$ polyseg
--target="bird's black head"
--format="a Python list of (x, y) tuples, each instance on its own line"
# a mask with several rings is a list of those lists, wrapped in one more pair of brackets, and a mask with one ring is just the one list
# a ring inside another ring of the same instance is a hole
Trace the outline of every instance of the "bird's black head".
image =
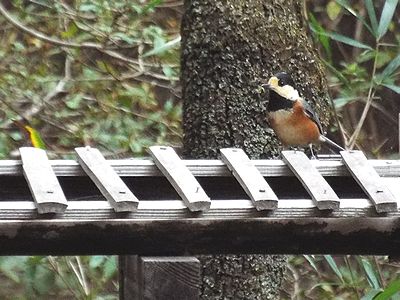
[(281, 86), (289, 85), (293, 87), (293, 88), (297, 88), (295, 86), (295, 84), (292, 78), (288, 73), (284, 72), (279, 72), (274, 75), (278, 80), (278, 85)]
[(262, 85), (263, 88), (270, 91), (269, 98), (268, 111), (275, 111), (283, 109), (292, 109), (294, 102), (300, 97), (296, 89), (294, 82), (292, 78), (288, 73), (284, 72), (279, 72), (274, 75), (269, 79), (267, 84)]

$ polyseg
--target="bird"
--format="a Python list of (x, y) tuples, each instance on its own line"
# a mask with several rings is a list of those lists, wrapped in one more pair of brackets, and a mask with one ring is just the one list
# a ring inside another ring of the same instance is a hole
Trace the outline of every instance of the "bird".
[(344, 151), (345, 149), (325, 136), (318, 116), (309, 104), (301, 97), (291, 76), (285, 72), (279, 72), (269, 78), (268, 83), (261, 85), (264, 90), (269, 90), (269, 100), (267, 108), (267, 120), (279, 139), (285, 147), (295, 147), (308, 146), (311, 151), (312, 158), (316, 158), (311, 145), (315, 144), (326, 143), (332, 147), (340, 151)]

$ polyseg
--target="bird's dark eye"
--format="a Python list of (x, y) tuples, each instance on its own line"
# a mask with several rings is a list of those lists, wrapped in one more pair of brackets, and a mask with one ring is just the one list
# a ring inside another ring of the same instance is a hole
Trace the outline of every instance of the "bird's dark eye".
[(290, 75), (284, 72), (280, 72), (275, 75), (276, 78), (278, 78), (278, 86), (282, 87), (286, 85), (292, 86), (294, 89), (295, 87), (293, 80)]

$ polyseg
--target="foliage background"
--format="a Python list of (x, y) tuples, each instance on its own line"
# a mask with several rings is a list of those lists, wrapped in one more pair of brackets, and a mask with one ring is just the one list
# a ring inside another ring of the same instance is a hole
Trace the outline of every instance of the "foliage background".
[[(145, 149), (152, 144), (167, 144), (179, 146), (181, 142), (181, 102), (179, 80), (179, 29), (183, 6), (181, 1), (168, 0), (116, 0), (3, 0), (0, 7), (0, 158), (17, 158), (19, 147), (33, 143), (48, 150), (52, 158), (71, 158), (76, 145), (90, 145), (98, 148), (110, 158), (145, 155)], [(395, 0), (370, 1), (319, 0), (308, 2), (305, 14), (310, 25), (310, 32), (325, 62), (330, 86), (330, 91), (337, 114), (329, 133), (333, 138), (346, 144), (350, 148), (357, 147), (372, 157), (387, 158), (398, 158), (398, 130), (400, 67), (400, 13)], [(0, 298), (5, 299), (89, 299), (117, 299), (116, 261), (115, 257), (94, 256), (90, 257), (0, 257)], [(282, 295), (284, 299), (370, 299), (382, 289), (396, 292), (399, 288), (399, 269), (383, 257), (366, 257), (296, 256), (291, 259), (288, 275)]]

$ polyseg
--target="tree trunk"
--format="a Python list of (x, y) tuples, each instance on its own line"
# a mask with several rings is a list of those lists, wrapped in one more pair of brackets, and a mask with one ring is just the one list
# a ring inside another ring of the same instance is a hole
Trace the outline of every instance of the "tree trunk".
[[(184, 103), (183, 120), (184, 135), (183, 148), (184, 156), (194, 158), (217, 158), (219, 149), (225, 147), (242, 147), (252, 159), (277, 156), (279, 143), (266, 122), (266, 102), (261, 96), (260, 85), (273, 73), (284, 70), (292, 74), (300, 92), (311, 104), (319, 114), (323, 125), (327, 125), (330, 118), (330, 110), (323, 68), (308, 36), (303, 14), (303, 6), (301, 0), (185, 0), (185, 10), (182, 23), (182, 34), (181, 79)], [(262, 255), (228, 256), (219, 255), (200, 257), (203, 267), (203, 276), (202, 299), (273, 299), (277, 297), (280, 284), (284, 275), (286, 260), (285, 256), (266, 256)]]

